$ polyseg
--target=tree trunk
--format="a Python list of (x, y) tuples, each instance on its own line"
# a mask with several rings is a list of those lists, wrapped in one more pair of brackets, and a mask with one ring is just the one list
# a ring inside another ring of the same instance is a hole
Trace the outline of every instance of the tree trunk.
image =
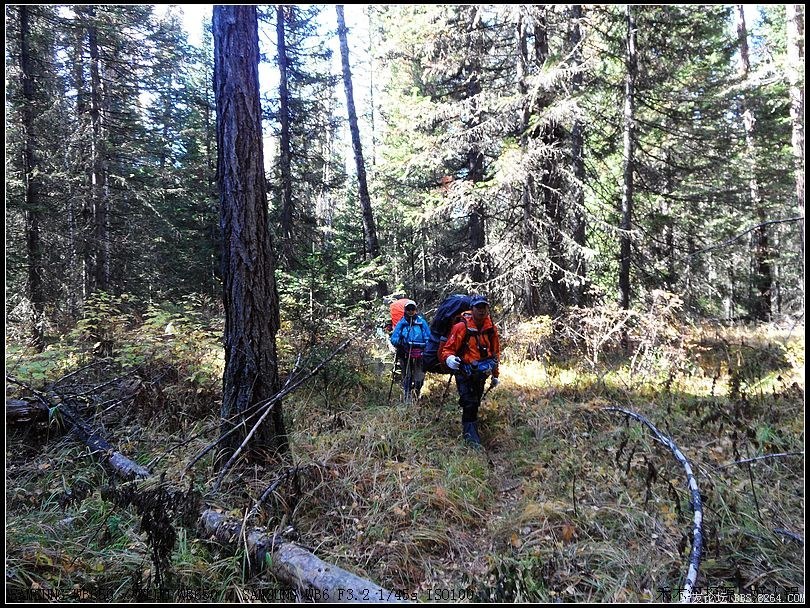
[[(529, 139), (528, 128), (531, 111), (532, 100), (527, 96), (528, 88), (526, 80), (528, 76), (528, 60), (527, 25), (525, 16), (521, 13), (518, 18), (516, 32), (517, 50), (517, 80), (518, 92), (523, 100), (522, 113), (520, 123), (520, 141), (521, 149), (524, 159), (528, 159), (529, 149)], [(523, 211), (523, 228), (522, 243), (524, 248), (526, 259), (531, 259), (537, 248), (536, 236), (533, 224), (535, 188), (533, 173), (527, 165), (526, 177), (522, 185), (521, 204)], [(530, 317), (537, 315), (539, 305), (535, 283), (536, 275), (533, 265), (527, 264), (523, 277), (523, 289), (524, 311)]]
[[(805, 192), (804, 169), (805, 165), (804, 154), (804, 77), (804, 5), (786, 5), (788, 72), (791, 106), (790, 110), (792, 127), (792, 149), (794, 158), (797, 204), (800, 217), (804, 218), (804, 202)], [(804, 252), (804, 220), (802, 219), (799, 229), (801, 244), (802, 276), (800, 280), (801, 293), (804, 294), (804, 282), (803, 278), (805, 269)]]
[(90, 448), (92, 452), (117, 475), (125, 480), (142, 479), (151, 475), (149, 470), (128, 458), (119, 452), (103, 437), (79, 414), (76, 402), (60, 394), (57, 403), (49, 403), (41, 394), (36, 401), (10, 399), (6, 399), (6, 419), (8, 424), (28, 426), (43, 422), (48, 422), (52, 419), (60, 421), (81, 441)]
[(20, 24), (20, 68), (24, 101), (22, 115), (24, 135), (24, 145), (25, 219), (26, 247), (28, 266), (28, 286), (32, 309), (31, 317), (30, 338), (32, 346), (40, 353), (44, 349), (43, 327), (44, 298), (42, 280), (42, 260), (39, 229), (39, 218), (40, 192), (39, 183), (41, 171), (36, 153), (36, 145), (35, 106), (36, 102), (34, 64), (29, 41), (31, 37), (30, 24), (30, 10), (28, 6), (22, 5), (18, 7)]
[[(476, 203), (470, 211), (468, 222), (468, 240), (472, 262), (470, 270), (470, 275), (473, 283), (478, 284), (483, 283), (486, 277), (483, 250), (486, 244), (483, 208), (481, 203)], [(484, 174), (484, 158), (482, 153), (475, 147), (468, 151), (467, 158), (467, 179), (473, 183), (480, 181)]]
[[(80, 305), (86, 297), (82, 254), (85, 248), (82, 242), (83, 227), (81, 222), (83, 218), (83, 211), (86, 204), (86, 185), (77, 179), (71, 186), (68, 208), (69, 264), (69, 303), (72, 320), (78, 318)], [(78, 18), (81, 13), (77, 8), (77, 21), (74, 34), (72, 84), (76, 91), (75, 144), (72, 148), (76, 166), (83, 167), (88, 162), (84, 136), (84, 126), (86, 118), (86, 99), (83, 52), (84, 44), (84, 30)]]
[[(546, 151), (539, 180), (539, 195), (532, 176), (528, 176), (530, 198), (538, 198), (542, 201), (544, 217), (544, 230), (549, 263), (548, 276), (545, 287), (548, 297), (551, 313), (556, 314), (568, 301), (568, 295), (565, 283), (565, 276), (567, 265), (563, 241), (565, 213), (561, 199), (562, 180), (559, 168), (560, 160), (555, 151), (565, 139), (560, 127), (552, 123), (547, 123), (539, 130), (534, 130), (530, 137), (541, 141), (537, 144)], [(534, 53), (537, 69), (542, 71), (549, 57), (548, 26), (545, 15), (540, 15), (534, 19)], [(542, 106), (547, 107), (552, 101), (547, 98), (541, 101)], [(530, 215), (524, 210), (527, 221)], [(533, 111), (534, 107), (528, 107), (529, 113)]]
[(276, 11), (277, 21), (276, 25), (277, 41), (277, 52), (280, 78), (279, 85), (281, 137), (280, 143), (281, 210), (280, 219), (282, 259), (287, 270), (292, 268), (294, 259), (293, 224), (292, 177), (291, 164), (290, 117), (288, 77), (288, 62), (285, 38), (284, 18), (286, 9), (284, 5), (276, 5)]
[(369, 102), (370, 116), (371, 138), (372, 151), (371, 152), (371, 166), (376, 168), (378, 134), (377, 133), (375, 111), (375, 90), (374, 75), (375, 71), (374, 56), (374, 26), (372, 14), (375, 9), (373, 5), (367, 5), (365, 9), (367, 20), (367, 26), (369, 34), (369, 44), (368, 48), (369, 64)]
[[(226, 315), (224, 340), (226, 357), (221, 414), (222, 434), (241, 424), (244, 428), (231, 434), (224, 442), (225, 456), (230, 456), (241, 444), (252, 426), (245, 418), (245, 413), (253, 405), (274, 395), (279, 389), (276, 344), (279, 315), (271, 235), (269, 231), (259, 95), (258, 67), (259, 59), (257, 14), (255, 6), (215, 5), (213, 13), (215, 88), (217, 112), (218, 175), (223, 246), (223, 298)], [(280, 401), (273, 411), (270, 424), (265, 423), (252, 438), (248, 447), (252, 459), (259, 459), (264, 451), (286, 451), (288, 447)]]
[[(584, 158), (584, 126), (581, 120), (577, 116), (572, 124), (571, 139), (572, 169), (575, 180), (574, 191), (574, 218), (573, 239), (577, 247), (575, 254), (575, 271), (579, 279), (572, 291), (572, 300), (575, 305), (585, 305), (585, 293), (587, 269), (584, 252), (586, 245), (586, 219), (584, 193), (584, 185), (586, 177)], [(581, 26), (582, 16), (582, 5), (571, 5), (571, 22), (572, 26), (570, 42), (574, 68), (574, 73), (572, 77), (572, 90), (574, 97), (581, 91), (583, 79), (581, 69), (583, 63), (581, 46), (582, 42)]]
[(90, 114), (92, 127), (90, 176), (92, 207), (92, 225), (91, 250), (92, 268), (87, 271), (94, 289), (107, 290), (109, 286), (108, 233), (108, 210), (106, 156), (106, 148), (104, 140), (102, 108), (103, 96), (100, 60), (95, 19), (95, 7), (90, 7), (91, 21), (88, 26), (88, 39), (90, 59)]
[(76, 113), (79, 154), (79, 164), (84, 168), (85, 180), (77, 189), (77, 228), (75, 237), (77, 245), (77, 280), (80, 284), (81, 293), (80, 299), (83, 304), (92, 291), (95, 273), (93, 269), (93, 247), (91, 231), (93, 224), (92, 201), (92, 130), (89, 124), (89, 94), (85, 75), (84, 62), (85, 46), (92, 16), (90, 7), (78, 6), (76, 10), (77, 20), (75, 38), (73, 80), (77, 92)]
[[(771, 296), (773, 280), (771, 265), (769, 259), (771, 254), (766, 226), (760, 226), (754, 231), (752, 240), (753, 256), (754, 289), (751, 313), (754, 318), (761, 321), (768, 321), (771, 316)], [(749, 175), (749, 189), (752, 206), (760, 225), (768, 220), (757, 178), (757, 166), (754, 135), (755, 118), (743, 94), (742, 102), (743, 120), (745, 128), (746, 147)], [(740, 54), (740, 76), (743, 81), (747, 81), (750, 68), (750, 64), (746, 25), (743, 5), (737, 5), (737, 30)]]
[(636, 34), (632, 8), (629, 4), (626, 8), (627, 31), (626, 44), (626, 62), (624, 118), (623, 183), (621, 204), (619, 290), (621, 308), (629, 311), (631, 299), (630, 271), (631, 265), (631, 237), (634, 187), (635, 119), (635, 87), (637, 76)]
[(324, 562), (311, 553), (298, 546), (259, 529), (247, 530), (243, 533), (241, 520), (229, 517), (211, 509), (202, 512), (199, 524), (202, 532), (205, 536), (214, 538), (223, 544), (238, 548), (245, 547), (252, 563), (263, 565), (270, 562), (270, 569), (277, 578), (300, 593), (299, 601), (310, 601), (336, 603), (398, 603), (402, 600), (399, 595), (334, 565)]
[[(372, 260), (378, 258), (380, 254), (376, 228), (368, 189), (365, 165), (364, 161), (354, 100), (352, 78), (350, 68), (347, 32), (344, 17), (343, 5), (336, 5), (336, 9), (342, 64), (343, 79), (347, 103), (348, 116), (356, 168), (367, 259)], [(379, 280), (377, 287), (378, 295), (381, 297), (387, 293), (387, 287), (384, 280)]]

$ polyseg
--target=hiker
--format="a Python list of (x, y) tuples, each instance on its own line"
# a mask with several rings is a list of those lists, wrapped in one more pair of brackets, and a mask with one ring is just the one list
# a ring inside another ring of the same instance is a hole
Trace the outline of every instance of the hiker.
[(440, 360), (455, 373), (460, 405), (462, 409), (462, 423), (464, 440), (471, 446), (480, 448), (480, 438), (477, 431), (478, 412), (484, 392), (485, 379), (491, 375), (490, 389), (498, 385), (500, 347), (498, 333), (490, 317), (490, 306), (485, 296), (475, 295), (470, 298), (471, 314), (465, 313), (460, 321), (454, 325), (447, 340), (441, 349)]
[(417, 304), (412, 300), (406, 300), (404, 308), (404, 315), (397, 323), (389, 341), (397, 350), (397, 356), (400, 360), (403, 372), (403, 387), (405, 398), (408, 403), (411, 390), (411, 382), (413, 382), (413, 390), (417, 398), (424, 382), (425, 373), (422, 364), (422, 355), (425, 347), (431, 335), (429, 327), (426, 321), (417, 311)]

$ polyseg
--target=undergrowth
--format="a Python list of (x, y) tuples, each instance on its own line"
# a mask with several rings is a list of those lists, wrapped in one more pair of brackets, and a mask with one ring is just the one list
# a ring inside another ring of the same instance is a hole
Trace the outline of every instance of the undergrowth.
[[(464, 447), (456, 392), (444, 376), (429, 376), (420, 401), (402, 406), (396, 385), (389, 404), (390, 355), (374, 338), (361, 339), (283, 402), (292, 453), (285, 466), (299, 465), (298, 474), (281, 484), (255, 516), (252, 524), (284, 533), (325, 560), (421, 601), (584, 602), (650, 602), (683, 584), (691, 542), (692, 513), (684, 470), (641, 424), (602, 409), (614, 405), (644, 414), (679, 446), (695, 471), (704, 504), (704, 552), (697, 586), (804, 591), (804, 332), (768, 327), (677, 326), (671, 316), (657, 315), (663, 326), (617, 318), (614, 311), (582, 311), (568, 318), (569, 331), (542, 320), (505, 333), (501, 386), (487, 394), (481, 412), (482, 453)], [(220, 494), (210, 492), (214, 472), (208, 456), (187, 472), (186, 465), (217, 437), (222, 365), (218, 318), (199, 302), (151, 308), (142, 316), (128, 310), (125, 302), (107, 300), (92, 317), (39, 355), (7, 342), (6, 375), (37, 390), (72, 394), (83, 406), (83, 411), (118, 450), (155, 471), (156, 478), (129, 485), (115, 482), (87, 450), (50, 422), (6, 431), (6, 590), (53, 592), (66, 602), (90, 593), (116, 602), (147, 597), (155, 582), (189, 591), (188, 601), (248, 601), (279, 585), (240, 555), (197, 536), (192, 515), (205, 503), (242, 518), (279, 474), (278, 465), (243, 465), (226, 477)], [(284, 369), (291, 370), (300, 352), (316, 365), (339, 340), (326, 334), (317, 344), (303, 344), (290, 327), (279, 339)], [(610, 332), (619, 322), (631, 327), (632, 350), (587, 332)], [(30, 391), (7, 382), (7, 397), (30, 397)], [(790, 455), (734, 464), (743, 460), (776, 453)], [(170, 485), (184, 493), (167, 495)]]

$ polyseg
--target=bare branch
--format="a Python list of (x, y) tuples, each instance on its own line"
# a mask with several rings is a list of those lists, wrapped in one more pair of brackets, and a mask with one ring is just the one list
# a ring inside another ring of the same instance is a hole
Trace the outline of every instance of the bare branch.
[(601, 408), (605, 411), (622, 413), (637, 420), (647, 426), (653, 433), (658, 441), (667, 446), (685, 470), (694, 511), (693, 530), (693, 542), (689, 562), (689, 568), (683, 586), (683, 604), (691, 601), (692, 591), (695, 584), (700, 564), (703, 540), (702, 525), (703, 516), (701, 495), (690, 464), (676, 444), (668, 437), (659, 431), (646, 417), (631, 411), (615, 407)]

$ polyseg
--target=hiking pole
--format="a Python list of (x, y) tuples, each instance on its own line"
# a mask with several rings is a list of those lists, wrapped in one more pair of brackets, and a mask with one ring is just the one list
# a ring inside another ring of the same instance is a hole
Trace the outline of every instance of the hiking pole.
[(395, 358), (393, 364), (391, 375), (391, 382), (388, 395), (387, 401), (387, 405), (390, 405), (390, 400), (394, 383), (395, 383), (395, 377), (396, 367), (398, 355), (395, 353)]
[(452, 372), (448, 377), (448, 381), (446, 385), (445, 386), (442, 397), (442, 400), (444, 400), (448, 389), (453, 377), (453, 376)]
[(412, 372), (411, 356), (413, 344), (409, 342), (406, 357), (406, 361), (405, 368), (403, 372), (403, 403), (407, 403), (410, 396), (412, 380), (411, 376)]

